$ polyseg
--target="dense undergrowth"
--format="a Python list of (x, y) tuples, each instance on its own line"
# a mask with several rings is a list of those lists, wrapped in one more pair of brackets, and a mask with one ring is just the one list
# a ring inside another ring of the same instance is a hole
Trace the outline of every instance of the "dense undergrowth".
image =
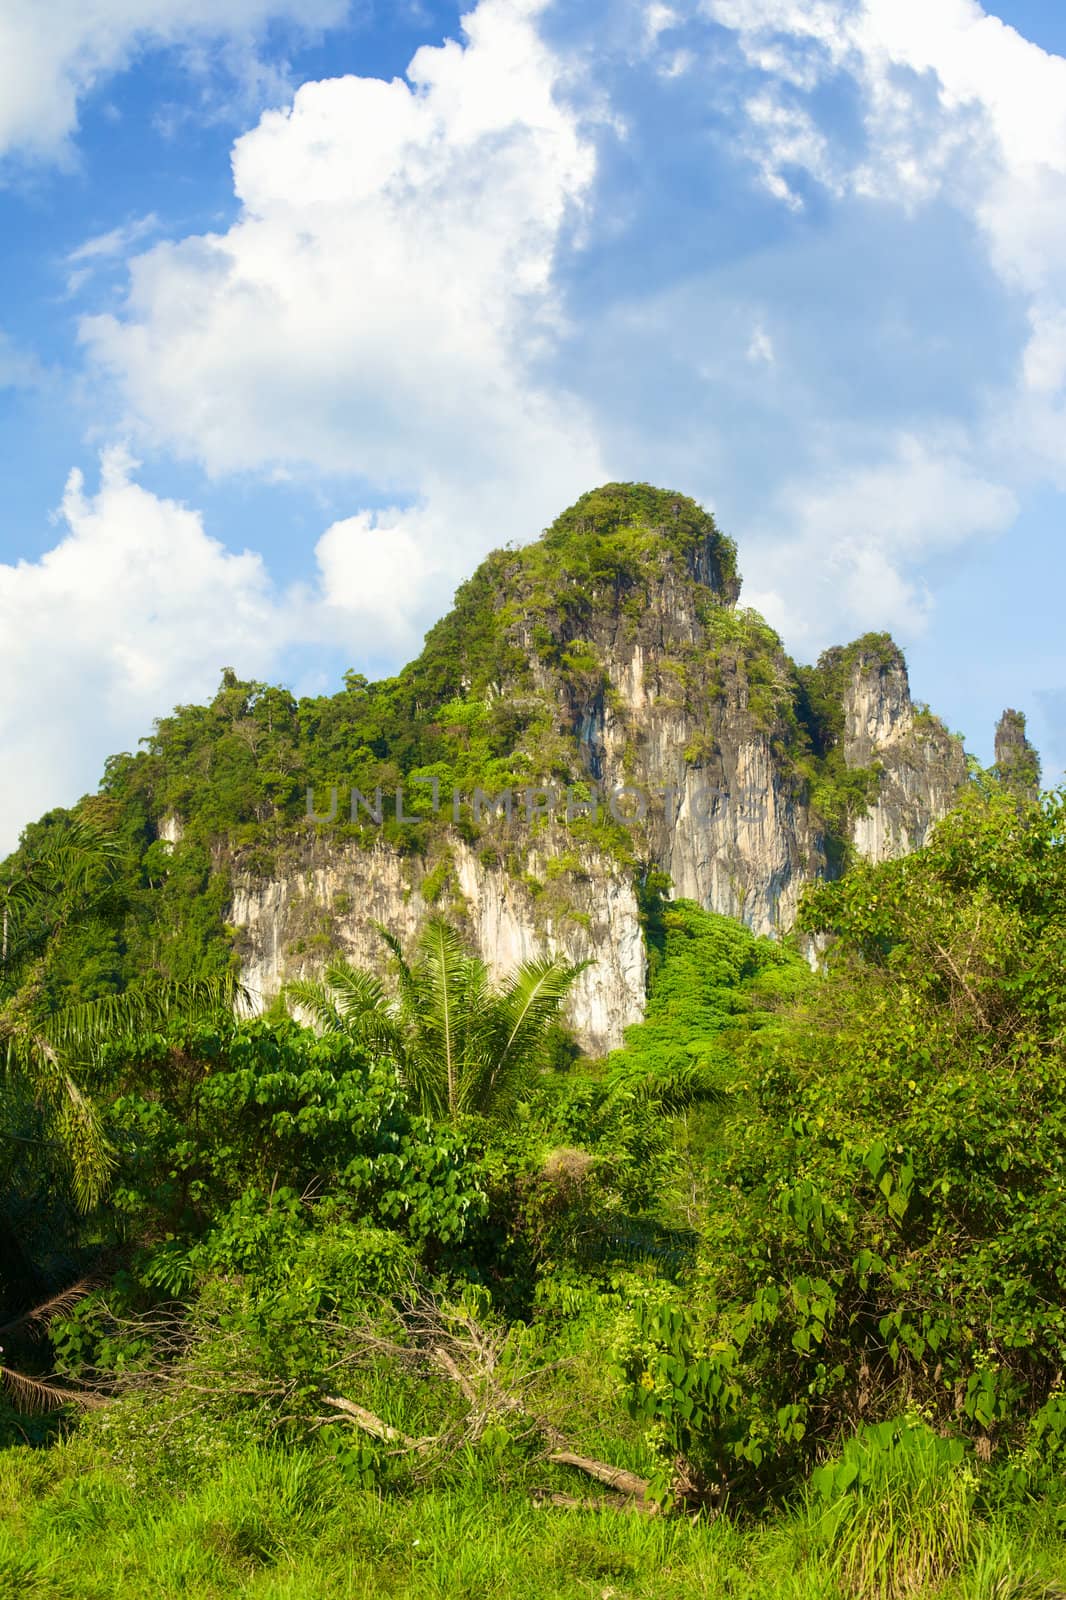
[(238, 1021), (231, 992), (206, 985), (92, 999), (73, 985), (89, 931), (99, 949), (119, 914), (122, 835), (57, 825), (8, 868), (0, 1027), (5, 1063), (0, 1151), (0, 1595), (766, 1595), (1017, 1600), (1066, 1592), (1066, 798), (976, 782), (923, 851), (810, 892), (802, 927), (830, 941), (825, 971), (814, 975), (800, 951), (667, 896), (661, 875), (640, 877), (650, 967), (647, 1017), (606, 1061), (574, 1059), (556, 1025), (569, 974), (545, 961), (497, 987), (442, 920), (429, 926), (418, 954), (394, 951), (393, 986), (337, 965), (318, 996), (305, 984), (295, 996), (319, 1018), (318, 1032), (285, 1013)]

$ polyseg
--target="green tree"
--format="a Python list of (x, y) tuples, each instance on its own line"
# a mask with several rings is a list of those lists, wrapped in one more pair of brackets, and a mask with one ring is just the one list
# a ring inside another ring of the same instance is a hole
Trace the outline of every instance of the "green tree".
[(412, 1102), (427, 1116), (452, 1118), (471, 1113), (505, 1120), (548, 1055), (560, 1008), (583, 966), (545, 957), (524, 963), (500, 984), (493, 984), (486, 963), (466, 950), (457, 932), (444, 919), (432, 918), (423, 929), (413, 960), (408, 961), (398, 940), (384, 929), (380, 930), (392, 954), (392, 986), (367, 971), (340, 961), (329, 966), (323, 980), (290, 982), (285, 992), (290, 1003), (303, 1009), (323, 1031), (346, 1033), (369, 1051), (393, 1058)]
[(69, 1165), (77, 1200), (87, 1208), (99, 1197), (110, 1166), (110, 1156), (95, 1109), (79, 1087), (74, 1070), (75, 1060), (92, 1031), (92, 1007), (55, 1008), (50, 985), (50, 956), (72, 929), (99, 918), (111, 884), (123, 858), (120, 842), (108, 831), (76, 818), (39, 831), (32, 847), (7, 861), (0, 879), (0, 1054), (5, 1072), (0, 1107), (6, 1143), (18, 1138), (12, 1125), (23, 1122), (27, 1102), (39, 1112), (43, 1141), (58, 1149)]
[(910, 1403), (943, 1428), (968, 1433), (985, 1454), (1008, 1450), (1055, 1392), (1066, 1361), (1066, 986), (1066, 795), (1028, 804), (1008, 791), (974, 788), (924, 849), (902, 860), (854, 869), (842, 882), (813, 889), (802, 914), (807, 929), (832, 938), (829, 972), (792, 1017), (754, 1035), (747, 1048), (747, 1092), (739, 1082), (711, 1182), (700, 1274), (682, 1299), (660, 1291), (635, 1305), (624, 1361), (634, 1413), (653, 1426), (667, 1461), (687, 1460), (704, 1482), (753, 1499), (794, 1482), (848, 1427), (887, 1420)]

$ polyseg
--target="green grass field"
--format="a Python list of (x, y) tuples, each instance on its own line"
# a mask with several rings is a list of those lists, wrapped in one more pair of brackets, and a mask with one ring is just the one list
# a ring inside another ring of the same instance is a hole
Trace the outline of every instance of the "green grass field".
[(839, 1527), (813, 1508), (745, 1526), (724, 1517), (712, 1522), (536, 1507), (531, 1488), (552, 1482), (551, 1470), (533, 1464), (505, 1489), (479, 1462), (457, 1463), (455, 1484), (388, 1495), (349, 1484), (335, 1460), (318, 1453), (253, 1447), (233, 1455), (180, 1491), (162, 1489), (118, 1460), (97, 1466), (76, 1438), (47, 1450), (10, 1449), (0, 1454), (0, 1600), (145, 1600), (149, 1597), (259, 1597), (263, 1600), (320, 1600), (337, 1595), (364, 1600), (485, 1600), (489, 1597), (690, 1600), (697, 1595), (737, 1600), (828, 1600), (832, 1597), (944, 1596), (944, 1600), (1023, 1600), (1066, 1595), (1066, 1555), (1049, 1508), (1013, 1522), (979, 1517), (972, 1505), (972, 1478), (965, 1473), (934, 1480), (880, 1502), (858, 1501)]

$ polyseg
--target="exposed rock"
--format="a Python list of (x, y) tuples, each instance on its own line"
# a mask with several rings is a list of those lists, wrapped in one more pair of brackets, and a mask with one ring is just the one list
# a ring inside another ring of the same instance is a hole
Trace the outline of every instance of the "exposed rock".
[[(633, 883), (610, 858), (589, 857), (581, 878), (553, 894), (559, 882), (540, 888), (538, 879), (513, 877), (501, 866), (485, 866), (469, 846), (457, 839), (451, 845), (450, 857), (431, 871), (419, 858), (406, 858), (383, 846), (368, 851), (346, 843), (333, 848), (318, 840), (306, 859), (269, 878), (236, 872), (230, 921), (240, 929), (241, 978), (257, 1010), (265, 1006), (288, 978), (318, 974), (331, 955), (340, 955), (358, 965), (381, 967), (386, 952), (376, 926), (382, 924), (405, 942), (412, 941), (433, 905), (442, 909), (437, 891), (451, 892), (446, 909), (465, 923), (474, 945), (498, 976), (537, 955), (562, 953), (570, 960), (593, 962), (578, 978), (569, 1001), (569, 1018), (584, 1047), (597, 1054), (619, 1045), (624, 1028), (642, 1017), (646, 974), (646, 955)], [(532, 854), (528, 866), (546, 871), (549, 857)]]
[(995, 737), (995, 772), (1003, 783), (1028, 797), (1035, 797), (1039, 790), (1041, 772), (1039, 754), (1027, 738), (1025, 714), (1009, 708), (1004, 711), (997, 727)]
[(894, 645), (890, 651), (861, 650), (854, 655), (843, 698), (844, 712), (843, 753), (848, 768), (876, 767), (878, 774), (877, 794), (864, 813), (852, 819), (851, 840), (858, 854), (872, 862), (895, 858), (924, 845), (934, 824), (950, 809), (967, 776), (966, 757), (960, 742), (926, 711), (917, 713), (911, 699), (906, 666), (902, 653)]
[[(597, 1052), (620, 1044), (624, 1028), (642, 1015), (646, 965), (631, 863), (656, 865), (671, 875), (673, 892), (771, 935), (792, 926), (804, 885), (839, 872), (850, 848), (874, 862), (920, 847), (967, 779), (962, 743), (911, 700), (904, 657), (886, 636), (873, 635), (827, 654), (804, 677), (760, 617), (739, 608), (734, 547), (694, 503), (640, 486), (612, 485), (580, 500), (535, 547), (491, 556), (457, 598), (456, 612), (429, 635), (425, 655), (409, 669), (461, 696), (514, 709), (517, 729), (514, 759), (542, 783), (587, 780), (599, 800), (625, 786), (624, 810), (642, 812), (616, 856), (560, 829), (477, 823), (473, 845), (441, 815), (434, 852), (425, 860), (318, 836), (275, 877), (236, 871), (230, 920), (240, 928), (245, 981), (266, 1000), (287, 976), (320, 970), (330, 949), (361, 963), (380, 963), (376, 920), (404, 939), (413, 938), (441, 884), (442, 863), (450, 860), (447, 889), (477, 948), (499, 972), (544, 949), (595, 962), (575, 988), (570, 1015), (582, 1045)], [(486, 626), (497, 630), (487, 653)]]
[(157, 828), (157, 836), (163, 842), (173, 847), (182, 841), (184, 834), (184, 829), (181, 819), (173, 813), (168, 813), (159, 822)]

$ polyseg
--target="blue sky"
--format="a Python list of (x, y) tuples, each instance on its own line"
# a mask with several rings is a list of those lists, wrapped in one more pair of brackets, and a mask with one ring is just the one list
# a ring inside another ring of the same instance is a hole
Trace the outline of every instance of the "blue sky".
[(378, 674), (408, 659), (461, 580), (490, 547), (533, 536), (582, 490), (608, 478), (645, 478), (697, 496), (739, 541), (746, 602), (763, 609), (801, 660), (870, 628), (889, 628), (908, 653), (913, 687), (984, 760), (1002, 707), (1025, 709), (1052, 782), (1066, 766), (1066, 654), (1060, 621), (1066, 561), (1066, 12), (1039, 0), (699, 0), (482, 0), (474, 7), (307, 0), (0, 0), (0, 664), (9, 687), (0, 711), (0, 849), (37, 813), (94, 786), (108, 753), (131, 747), (172, 704), (210, 695), (223, 664), (306, 691), (334, 687), (346, 666)]

